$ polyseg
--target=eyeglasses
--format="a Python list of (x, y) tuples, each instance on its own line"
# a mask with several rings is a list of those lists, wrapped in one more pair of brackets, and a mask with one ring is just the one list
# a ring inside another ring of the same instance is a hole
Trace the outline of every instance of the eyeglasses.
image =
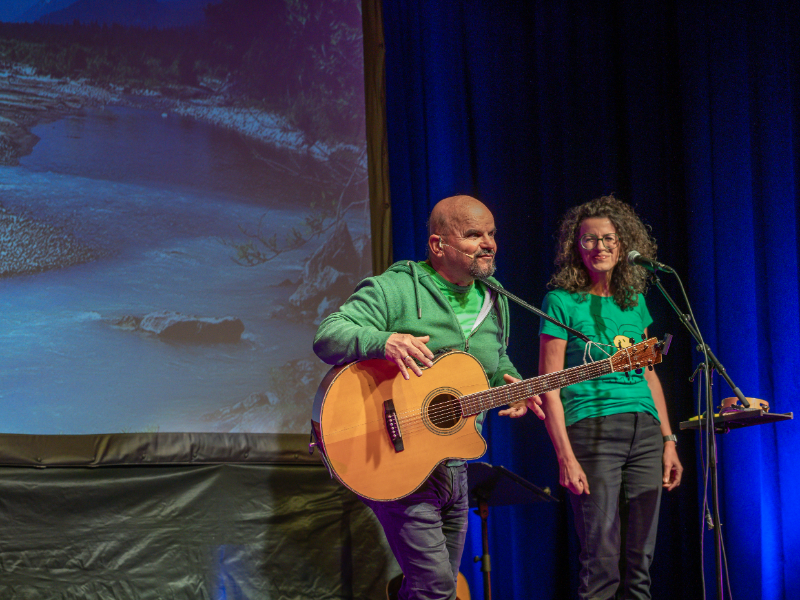
[(609, 233), (600, 238), (593, 234), (584, 234), (579, 240), (582, 247), (587, 250), (592, 250), (597, 246), (598, 240), (602, 240), (603, 246), (608, 250), (614, 250), (619, 244), (619, 236), (615, 233)]

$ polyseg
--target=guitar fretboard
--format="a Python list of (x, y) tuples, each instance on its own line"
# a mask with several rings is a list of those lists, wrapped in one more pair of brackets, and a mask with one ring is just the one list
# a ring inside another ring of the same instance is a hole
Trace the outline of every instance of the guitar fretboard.
[(579, 366), (490, 389), (462, 397), (459, 400), (461, 406), (462, 416), (471, 416), (496, 407), (524, 400), (529, 397), (599, 377), (613, 372), (610, 358)]

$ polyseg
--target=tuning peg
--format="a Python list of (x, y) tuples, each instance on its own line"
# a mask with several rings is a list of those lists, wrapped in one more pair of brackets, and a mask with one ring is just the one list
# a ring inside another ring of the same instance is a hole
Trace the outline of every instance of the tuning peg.
[(648, 370), (653, 371), (654, 371), (654, 367), (652, 365), (648, 365)]
[(643, 371), (643, 369), (641, 368), (637, 368), (635, 371), (637, 375), (641, 375)]
[(642, 341), (645, 341), (647, 338), (645, 333), (642, 333), (641, 335)]

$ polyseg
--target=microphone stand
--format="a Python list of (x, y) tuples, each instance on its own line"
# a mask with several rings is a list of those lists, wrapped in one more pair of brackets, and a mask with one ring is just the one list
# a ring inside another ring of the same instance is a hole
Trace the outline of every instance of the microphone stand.
[(705, 343), (699, 330), (696, 326), (696, 321), (691, 313), (691, 308), (682, 283), (680, 279), (673, 269), (667, 268), (676, 277), (690, 312), (688, 315), (682, 312), (662, 285), (656, 269), (652, 270), (652, 280), (661, 293), (678, 316), (681, 322), (698, 344), (696, 349), (704, 353), (705, 359), (704, 363), (699, 366), (697, 370), (705, 370), (706, 419), (708, 438), (708, 451), (709, 455), (708, 466), (711, 481), (713, 524), (715, 535), (715, 566), (718, 600), (723, 600), (722, 544), (721, 527), (719, 512), (719, 502), (717, 468), (718, 460), (711, 383), (714, 368), (718, 371), (745, 408), (750, 408), (750, 404), (741, 391), (733, 382), (724, 367)]
[(704, 344), (702, 337), (699, 331), (692, 323), (692, 318), (688, 315), (682, 313), (673, 300), (664, 288), (656, 272), (652, 272), (652, 279), (654, 283), (678, 316), (681, 322), (690, 333), (698, 344), (697, 350), (706, 354), (712, 367), (717, 370), (730, 387), (737, 398), (745, 408), (750, 408), (750, 404), (738, 386), (736, 386), (728, 374), (726, 370), (713, 353), (708, 345)]

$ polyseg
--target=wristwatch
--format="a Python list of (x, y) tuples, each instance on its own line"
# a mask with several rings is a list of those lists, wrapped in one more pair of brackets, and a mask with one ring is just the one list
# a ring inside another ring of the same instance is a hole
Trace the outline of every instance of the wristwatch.
[(675, 443), (677, 446), (677, 436), (674, 434), (669, 434), (671, 435), (666, 435), (662, 437), (663, 443), (665, 443), (671, 441)]

